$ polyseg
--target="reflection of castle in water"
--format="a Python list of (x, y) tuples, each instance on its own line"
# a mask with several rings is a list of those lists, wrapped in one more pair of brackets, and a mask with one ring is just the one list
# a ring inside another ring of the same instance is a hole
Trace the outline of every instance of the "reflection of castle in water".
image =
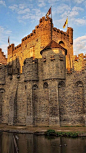
[[(83, 139), (80, 138), (76, 139), (67, 138), (63, 137), (64, 138), (60, 137), (59, 137), (52, 139), (45, 138), (44, 136), (38, 136), (31, 134), (15, 134), (17, 135), (19, 139), (17, 140), (18, 150), (19, 148), (19, 153), (42, 153), (40, 152), (45, 153), (53, 153), (51, 152), (58, 153), (65, 153), (63, 152), (70, 153), (82, 153), (80, 152), (84, 153), (86, 152), (85, 148), (86, 140), (85, 138)], [(0, 152), (3, 153), (17, 153), (15, 149), (15, 147), (13, 137), (14, 134), (12, 133), (5, 133), (7, 132), (0, 134), (1, 135), (0, 138)], [(64, 145), (67, 144), (67, 146)]]
[(67, 32), (60, 31), (60, 30), (52, 26), (52, 42), (51, 39), (51, 19), (43, 17), (40, 21), (39, 24), (31, 34), (22, 39), (22, 43), (15, 47), (12, 43), (8, 48), (8, 55), (7, 64), (2, 62), (0, 65), (0, 123), (4, 123), (10, 125), (16, 125), (39, 126), (72, 126), (70, 125), (77, 126), (86, 126), (86, 112), (85, 108), (86, 102), (86, 58), (83, 54), (79, 54), (79, 56), (73, 56), (73, 29), (68, 26)]

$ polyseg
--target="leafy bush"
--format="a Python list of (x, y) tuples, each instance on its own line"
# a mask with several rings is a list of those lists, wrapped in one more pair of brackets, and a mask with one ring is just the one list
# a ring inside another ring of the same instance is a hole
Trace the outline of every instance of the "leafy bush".
[(50, 129), (46, 131), (45, 134), (47, 136), (54, 136), (61, 137), (65, 136), (66, 137), (70, 137), (74, 138), (78, 137), (78, 134), (80, 133), (76, 132), (57, 132), (54, 130)]
[(45, 135), (50, 136), (56, 136), (56, 134), (55, 130), (50, 129), (46, 131), (45, 134)]

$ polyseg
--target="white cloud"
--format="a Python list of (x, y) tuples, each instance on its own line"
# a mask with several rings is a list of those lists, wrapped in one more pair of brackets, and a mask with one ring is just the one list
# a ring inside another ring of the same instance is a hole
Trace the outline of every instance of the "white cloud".
[(85, 10), (81, 7), (77, 7), (75, 6), (71, 9), (74, 11), (82, 11)]
[(24, 19), (24, 20), (29, 18), (30, 12), (30, 10), (26, 4), (21, 4), (17, 5), (15, 4), (11, 6), (8, 7), (13, 11), (14, 11), (19, 15), (17, 17), (19, 22), (23, 21), (21, 20)]
[(84, 19), (83, 19), (77, 18), (79, 19), (75, 19), (76, 24), (79, 25), (86, 25), (86, 20)]
[(26, 4), (19, 4), (19, 9), (24, 9), (26, 6)]
[[(61, 12), (61, 8), (62, 6), (62, 12), (61, 17), (67, 16), (67, 14), (69, 18), (73, 18), (78, 15), (79, 15), (80, 11), (84, 11), (85, 10), (81, 7), (75, 7), (75, 6), (72, 8), (67, 5), (63, 4), (65, 5), (61, 6), (60, 7), (60, 14)], [(65, 12), (65, 10), (66, 10), (66, 11)], [(64, 12), (64, 13), (63, 14), (63, 12)]]
[(30, 9), (28, 8), (20, 10), (19, 9), (18, 14), (25, 14), (30, 12)]
[(58, 1), (60, 0), (48, 0), (48, 3), (52, 3), (53, 4)]
[(74, 2), (79, 4), (85, 1), (83, 0), (74, 0)]
[(1, 0), (0, 1), (0, 5), (6, 6), (5, 1)]
[(86, 35), (79, 37), (74, 40), (74, 53), (77, 54), (84, 52), (86, 55)]
[(18, 9), (18, 5), (14, 4), (14, 5), (8, 7), (13, 11)]
[(24, 16), (22, 16), (18, 18), (20, 22), (23, 20), (29, 19), (34, 20), (38, 20), (44, 15), (43, 11), (42, 13), (40, 9), (32, 9), (32, 12), (28, 14), (29, 13), (22, 15)]
[[(85, 10), (81, 7), (76, 7), (75, 5), (72, 9), (69, 5), (65, 4), (63, 4), (59, 6), (55, 12), (54, 10), (54, 15), (56, 15), (56, 13), (59, 14), (60, 18), (61, 19), (59, 19), (54, 22), (56, 25), (57, 27), (59, 24), (59, 26), (64, 24), (65, 21), (68, 15), (68, 22), (71, 24), (69, 25), (73, 27), (74, 23), (75, 24), (79, 26), (83, 25), (81, 26), (86, 25), (86, 19), (85, 18), (81, 18), (80, 13), (84, 11)], [(77, 17), (78, 15), (78, 19)], [(58, 25), (57, 24), (58, 22)]]
[(42, 7), (46, 5), (45, 1), (41, 0), (38, 0), (38, 6), (41, 7)]
[(60, 5), (55, 11), (59, 14), (64, 14), (62, 13), (66, 11), (64, 10), (70, 11), (71, 9), (68, 5), (64, 4)]
[(12, 34), (10, 33), (13, 32), (1, 26), (0, 27), (0, 41), (1, 43), (0, 48), (2, 48), (6, 55), (7, 51), (8, 41), (8, 36)]
[[(44, 15), (43, 11), (42, 13), (40, 9), (35, 9), (32, 7), (31, 11), (30, 9), (27, 5), (23, 4), (18, 4), (20, 5), (13, 5), (8, 7), (13, 11), (14, 11), (18, 14), (17, 18), (19, 22), (23, 22), (25, 25), (25, 20), (29, 19), (34, 20), (38, 20)], [(38, 0), (39, 3), (37, 4), (40, 5), (41, 8), (41, 4), (44, 5), (46, 4), (41, 0)]]

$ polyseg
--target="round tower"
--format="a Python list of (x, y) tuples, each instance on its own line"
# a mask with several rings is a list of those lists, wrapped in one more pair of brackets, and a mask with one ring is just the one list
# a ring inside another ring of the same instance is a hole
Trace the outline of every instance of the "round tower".
[(24, 67), (23, 68), (24, 72), (23, 70), (25, 77), (25, 81), (32, 81), (36, 80), (34, 81), (38, 80), (38, 59), (28, 58), (24, 61)]
[(67, 54), (67, 50), (62, 47), (62, 46), (58, 44), (54, 41), (53, 40), (41, 51), (43, 63), (43, 80), (50, 79), (65, 79), (66, 65), (65, 55)]

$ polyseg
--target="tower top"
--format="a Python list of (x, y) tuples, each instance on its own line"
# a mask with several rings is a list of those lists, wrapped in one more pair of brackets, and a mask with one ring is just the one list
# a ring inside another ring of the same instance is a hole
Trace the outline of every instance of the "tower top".
[(65, 51), (65, 55), (67, 55), (67, 50), (61, 46), (61, 45), (57, 43), (53, 40), (51, 40), (51, 42), (42, 50), (41, 50), (40, 54), (42, 54), (45, 50), (55, 48), (59, 48), (64, 50)]

